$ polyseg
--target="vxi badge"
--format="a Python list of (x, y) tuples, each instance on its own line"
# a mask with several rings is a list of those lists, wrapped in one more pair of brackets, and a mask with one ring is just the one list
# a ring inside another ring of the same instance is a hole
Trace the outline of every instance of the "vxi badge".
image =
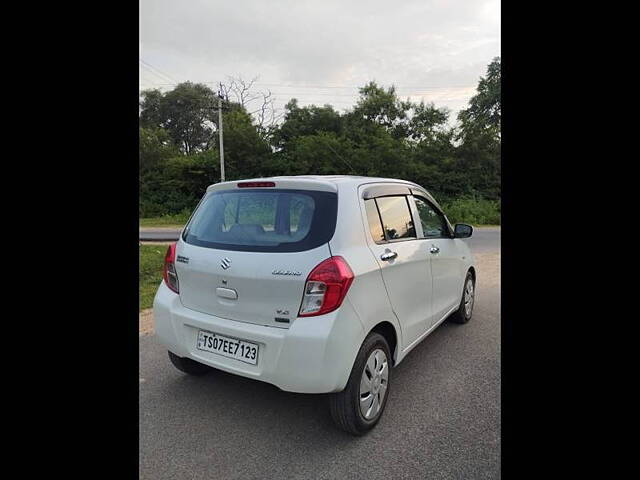
[(273, 270), (271, 275), (276, 275), (295, 276), (300, 276), (302, 272), (297, 271), (283, 270)]

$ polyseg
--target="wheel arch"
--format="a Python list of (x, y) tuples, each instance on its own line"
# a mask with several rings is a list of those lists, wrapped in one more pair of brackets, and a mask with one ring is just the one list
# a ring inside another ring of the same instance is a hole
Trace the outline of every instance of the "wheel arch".
[[(476, 271), (474, 266), (472, 265), (468, 268), (467, 272), (472, 274), (474, 282), (475, 283), (476, 281)], [(466, 275), (465, 276), (466, 278)]]
[(397, 351), (399, 344), (398, 340), (399, 338), (398, 333), (395, 326), (391, 322), (387, 321), (382, 321), (377, 324), (371, 329), (369, 333), (375, 332), (378, 333), (384, 337), (389, 345), (392, 357), (392, 362), (394, 366), (397, 363), (396, 360), (398, 352)]

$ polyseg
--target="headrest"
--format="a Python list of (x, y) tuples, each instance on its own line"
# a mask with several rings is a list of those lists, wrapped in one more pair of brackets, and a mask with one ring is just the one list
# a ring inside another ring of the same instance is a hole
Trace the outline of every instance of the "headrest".
[(264, 229), (262, 225), (256, 224), (235, 224), (230, 228), (229, 233), (235, 236), (244, 237), (254, 237), (265, 233)]

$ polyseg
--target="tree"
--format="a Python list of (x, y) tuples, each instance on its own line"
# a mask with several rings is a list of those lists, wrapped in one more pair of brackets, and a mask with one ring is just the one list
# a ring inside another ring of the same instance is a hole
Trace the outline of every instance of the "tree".
[(234, 101), (245, 109), (251, 116), (259, 135), (264, 139), (269, 139), (277, 128), (278, 121), (281, 119), (281, 114), (277, 114), (274, 104), (274, 98), (270, 90), (258, 90), (254, 88), (255, 83), (259, 77), (254, 77), (251, 81), (246, 81), (239, 76), (237, 77), (229, 76), (227, 82), (220, 84), (222, 94), (226, 101), (230, 102)]
[(286, 103), (285, 110), (284, 120), (275, 133), (273, 138), (274, 146), (279, 149), (286, 149), (288, 142), (295, 138), (303, 136), (316, 134), (322, 132), (332, 132), (336, 134), (340, 134), (342, 130), (342, 123), (340, 114), (334, 110), (332, 106), (328, 105), (320, 107), (314, 105), (303, 107), (299, 107), (295, 98)]
[(171, 158), (181, 155), (180, 151), (174, 146), (167, 131), (160, 128), (147, 128), (141, 127), (139, 135), (139, 210), (141, 215), (152, 216), (161, 215), (167, 213), (174, 213), (176, 193), (166, 188), (168, 179), (172, 176), (166, 172)]
[(477, 94), (473, 96), (470, 100), (468, 108), (460, 111), (458, 118), (461, 123), (461, 137), (465, 137), (471, 135), (486, 134), (498, 141), (500, 140), (501, 122), (501, 67), (500, 58), (497, 57), (488, 65), (486, 77), (481, 77), (477, 90)]
[[(330, 105), (301, 107), (295, 98), (287, 102), (281, 121), (273, 109), (271, 93), (255, 90), (255, 79), (248, 82), (232, 77), (222, 85), (226, 177), (230, 180), (266, 176), (312, 174), (352, 174), (406, 179), (425, 186), (441, 200), (460, 199), (465, 206), (487, 200), (491, 203), (500, 200), (500, 59), (496, 58), (490, 64), (467, 108), (458, 114), (458, 126), (448, 125), (449, 111), (433, 104), (400, 99), (393, 86), (387, 88), (370, 81), (360, 89), (360, 97), (351, 111), (340, 113)], [(151, 89), (142, 93), (140, 107), (140, 214), (150, 216), (192, 210), (208, 185), (219, 180), (218, 121), (218, 96), (207, 86), (186, 82), (165, 93)]]
[(354, 115), (375, 123), (385, 128), (396, 138), (400, 138), (406, 136), (408, 129), (408, 111), (413, 107), (410, 101), (403, 101), (398, 98), (394, 85), (386, 89), (379, 87), (374, 81), (370, 83), (359, 89), (360, 97), (353, 111)]
[(500, 58), (496, 57), (488, 66), (486, 76), (480, 79), (476, 94), (470, 100), (468, 108), (463, 110), (459, 113), (460, 129), (458, 139), (462, 141), (457, 150), (457, 160), (453, 165), (448, 177), (450, 185), (466, 183), (466, 190), (490, 199), (499, 199), (501, 194), (500, 182), (501, 172), (501, 78)]
[(187, 82), (178, 85), (172, 90), (164, 94), (158, 90), (142, 91), (140, 122), (141, 126), (148, 128), (163, 128), (168, 132), (174, 144), (186, 155), (207, 150), (212, 140), (217, 113), (217, 95), (206, 85)]
[(260, 176), (264, 174), (264, 163), (271, 153), (270, 145), (253, 123), (251, 115), (238, 104), (230, 104), (230, 110), (223, 113), (225, 174), (228, 180)]
[(178, 149), (174, 147), (167, 131), (160, 128), (147, 128), (141, 127), (139, 133), (139, 168), (141, 174), (157, 169), (167, 159), (179, 154)]
[(427, 104), (422, 101), (418, 104), (414, 104), (412, 113), (408, 128), (408, 135), (412, 140), (419, 141), (435, 141), (441, 133), (446, 133), (447, 129), (447, 123), (449, 116), (449, 111), (445, 108), (437, 108), (433, 103)]

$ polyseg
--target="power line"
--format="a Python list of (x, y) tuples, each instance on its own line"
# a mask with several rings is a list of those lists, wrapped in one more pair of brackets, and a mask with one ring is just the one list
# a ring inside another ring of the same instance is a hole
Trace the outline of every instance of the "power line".
[[(328, 93), (320, 92), (322, 93), (308, 92), (282, 92), (272, 91), (271, 93), (275, 95), (308, 95), (317, 96), (340, 97), (359, 97), (362, 95), (359, 93), (354, 93), (350, 94), (342, 93)], [(420, 96), (433, 94), (433, 92), (411, 92), (407, 93), (399, 94), (405, 96), (415, 95)], [(463, 87), (466, 88), (473, 88), (471, 87)]]
[[(166, 79), (159, 74), (155, 72), (155, 71), (143, 64), (140, 65), (143, 67), (143, 71), (151, 74), (155, 75), (155, 77), (161, 81), (166, 81)], [(158, 87), (163, 85), (165, 84), (155, 82), (152, 86), (154, 87)]]
[[(358, 89), (362, 88), (362, 85), (356, 86), (346, 86), (314, 85), (281, 84), (261, 83), (256, 83), (256, 85), (269, 86), (279, 87), (302, 88), (331, 89), (329, 88), (342, 89)], [(410, 86), (406, 85), (402, 86), (396, 85), (392, 85), (399, 89), (433, 89), (456, 88), (468, 88), (470, 85), (458, 86)]]
[[(285, 104), (289, 100), (295, 98), (303, 103), (316, 104), (328, 104), (335, 105), (339, 108), (346, 108), (354, 105), (361, 96), (361, 93), (348, 93), (340, 92), (330, 93), (325, 91), (315, 92), (298, 92), (285, 89), (314, 89), (318, 90), (335, 89), (360, 89), (360, 86), (318, 85), (301, 85), (277, 83), (266, 83), (256, 82), (252, 84), (257, 87), (266, 86), (278, 87), (278, 91), (269, 91), (274, 95), (273, 102)], [(440, 95), (442, 90), (455, 90), (475, 88), (475, 85), (435, 86), (394, 86), (398, 95), (402, 97), (422, 99)], [(143, 67), (148, 66), (148, 70), (158, 78), (162, 78), (157, 72), (170, 79), (174, 83), (156, 83), (150, 86), (156, 88), (173, 87), (179, 85), (174, 79), (147, 62), (140, 59)], [(208, 81), (193, 82), (208, 85), (219, 85), (220, 82)], [(422, 91), (414, 92), (399, 92), (408, 89), (417, 89)], [(346, 97), (345, 100), (336, 100), (336, 97)], [(331, 97), (326, 101), (320, 97)], [(149, 87), (140, 85), (141, 90)], [(338, 107), (342, 105), (347, 107)], [(277, 97), (285, 99), (281, 100)]]
[[(324, 89), (329, 89), (333, 88), (340, 89), (358, 89), (362, 88), (362, 85), (358, 86), (353, 85), (349, 86), (311, 85), (266, 83), (255, 82), (253, 86), (268, 86), (286, 88), (301, 88)], [(405, 90), (408, 89), (431, 90), (454, 89), (474, 88), (475, 85), (433, 86), (425, 86), (393, 85), (397, 90), (401, 89)], [(208, 85), (218, 85), (219, 82), (215, 81), (192, 81), (192, 83), (196, 83)], [(178, 84), (176, 83), (159, 84), (165, 86), (175, 86)]]
[[(303, 103), (313, 103), (319, 105), (323, 105), (327, 104), (334, 105), (353, 105), (357, 102), (359, 95), (354, 95), (352, 100), (333, 100), (330, 98), (313, 98), (316, 96), (313, 93), (300, 95), (280, 92), (279, 93), (271, 92), (274, 93), (273, 102), (285, 104), (290, 100), (294, 98)], [(414, 99), (429, 100), (430, 95), (426, 94), (416, 94), (412, 95), (406, 95), (407, 97), (411, 97)], [(448, 100), (448, 98), (440, 99), (441, 100)], [(254, 99), (255, 102), (261, 99)], [(436, 98), (432, 100), (440, 100)]]
[(161, 70), (142, 59), (140, 57), (139, 61), (143, 64), (149, 67), (158, 72), (167, 79), (168, 79), (176, 84), (179, 83), (175, 79)]
[[(275, 91), (271, 91), (269, 92), (275, 96), (280, 95), (280, 96), (295, 97), (301, 96), (302, 97), (329, 97), (333, 98), (340, 97), (358, 98), (362, 95), (359, 93), (354, 93), (350, 94), (342, 93), (308, 92)], [(406, 97), (422, 97), (442, 94), (438, 92), (426, 92), (414, 92), (398, 93), (399, 96)], [(465, 89), (473, 88), (475, 87), (456, 87), (460, 90)], [(155, 88), (163, 84), (150, 85)], [(260, 100), (258, 98), (250, 100)], [(453, 87), (449, 90), (457, 88)]]
[(152, 69), (156, 75), (161, 76), (161, 78), (164, 77), (164, 81), (169, 80), (172, 82), (177, 82), (175, 79), (158, 68), (154, 66), (142, 59), (139, 59), (140, 62), (149, 69)]

